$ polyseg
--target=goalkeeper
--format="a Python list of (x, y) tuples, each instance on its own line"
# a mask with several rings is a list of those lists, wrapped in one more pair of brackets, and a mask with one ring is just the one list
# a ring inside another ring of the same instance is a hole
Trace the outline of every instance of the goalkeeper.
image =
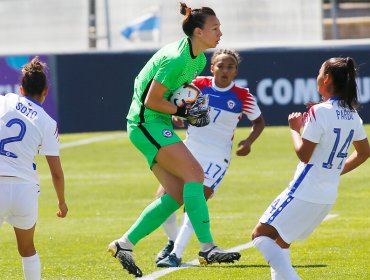
[(206, 125), (207, 122), (197, 120), (208, 119), (208, 108), (204, 108), (197, 103), (194, 108), (189, 109), (177, 107), (168, 100), (170, 93), (186, 83), (190, 83), (204, 68), (206, 64), (206, 58), (203, 52), (207, 49), (216, 47), (222, 35), (220, 28), (220, 22), (211, 8), (205, 7), (193, 10), (181, 2), (180, 13), (184, 15), (182, 27), (184, 32), (187, 36), (180, 40), (165, 46), (153, 55), (135, 79), (134, 93), (127, 119), (127, 131), (130, 139), (139, 151), (145, 156), (152, 171), (160, 183), (166, 187), (166, 194), (156, 200), (145, 208), (138, 219), (122, 237), (109, 243), (108, 249), (120, 262), (124, 269), (138, 277), (142, 276), (142, 272), (136, 265), (132, 256), (132, 249), (138, 242), (157, 228), (174, 212), (184, 203), (201, 246), (199, 256), (201, 260), (223, 262), (232, 262), (240, 258), (240, 253), (225, 252), (215, 245), (211, 234), (207, 204), (203, 192), (203, 186), (204, 174), (201, 166), (173, 130), (171, 115), (176, 115), (187, 119), (195, 125)]
[[(253, 95), (249, 93), (248, 89), (242, 88), (236, 85), (233, 81), (237, 74), (240, 61), (239, 54), (235, 51), (224, 49), (216, 50), (211, 59), (211, 71), (214, 77), (198, 77), (193, 82), (204, 94), (208, 94), (209, 98), (210, 112), (210, 124), (204, 127), (196, 127), (189, 125), (184, 142), (199, 162), (203, 168), (205, 177), (204, 182), (204, 194), (206, 199), (210, 198), (219, 186), (230, 164), (234, 131), (243, 113), (252, 123), (252, 128), (247, 138), (239, 143), (236, 153), (239, 156), (245, 156), (250, 153), (252, 144), (259, 136), (264, 128), (264, 119)], [(158, 267), (176, 267), (181, 265), (181, 257), (194, 231), (187, 212), (185, 212), (182, 224), (180, 230), (178, 230), (175, 212), (170, 216), (163, 225), (169, 240), (167, 244), (161, 252), (157, 255), (156, 262)], [(157, 192), (158, 197), (164, 194), (166, 187), (160, 186)], [(180, 126), (183, 124), (175, 119), (174, 124)]]

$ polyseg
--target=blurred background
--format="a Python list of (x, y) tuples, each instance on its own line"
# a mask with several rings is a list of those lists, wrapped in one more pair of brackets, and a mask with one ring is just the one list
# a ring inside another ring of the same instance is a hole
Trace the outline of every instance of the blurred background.
[[(0, 0), (0, 94), (19, 91), (18, 80), (21, 66), (37, 54), (49, 64), (49, 78), (52, 93), (44, 107), (59, 123), (62, 132), (100, 131), (125, 129), (125, 118), (132, 95), (134, 78), (151, 55), (162, 46), (184, 36), (181, 26), (182, 17), (179, 12), (179, 1), (166, 0)], [(184, 2), (191, 8), (206, 6), (213, 8), (220, 20), (223, 36), (218, 48), (231, 48), (239, 51), (243, 59), (237, 82), (249, 88), (256, 97), (267, 119), (268, 125), (286, 125), (287, 114), (293, 110), (305, 110), (303, 102), (320, 100), (316, 90), (316, 75), (323, 61), (334, 56), (352, 56), (360, 66), (359, 87), (360, 99), (363, 104), (361, 116), (365, 122), (370, 122), (369, 106), (370, 100), (370, 0), (230, 0), (226, 1), (212, 0), (189, 0)], [(209, 75), (208, 65), (202, 75)], [(213, 53), (209, 50), (207, 56)]]
[[(62, 0), (0, 0), (0, 33), (1, 37), (0, 54), (15, 54), (35, 52), (71, 52), (93, 50), (122, 50), (142, 48), (156, 48), (180, 38), (183, 34), (181, 27), (182, 16), (179, 12), (179, 1), (175, 0)], [(219, 47), (247, 47), (251, 44), (287, 44), (325, 41), (335, 39), (361, 39), (370, 38), (370, 0), (309, 0), (239, 0), (217, 1), (188, 0), (186, 5), (196, 8), (203, 6), (209, 6), (214, 9), (222, 24), (223, 37)], [(158, 22), (146, 37), (134, 34), (129, 39), (122, 35), (122, 31), (134, 21), (144, 17), (157, 17)]]

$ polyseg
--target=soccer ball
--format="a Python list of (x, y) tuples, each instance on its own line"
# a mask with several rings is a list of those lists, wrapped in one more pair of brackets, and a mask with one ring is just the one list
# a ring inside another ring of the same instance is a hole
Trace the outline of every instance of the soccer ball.
[(169, 100), (174, 104), (179, 107), (187, 106), (185, 107), (190, 109), (200, 95), (202, 95), (202, 91), (193, 84), (185, 84), (187, 85), (183, 85), (173, 92), (170, 96)]

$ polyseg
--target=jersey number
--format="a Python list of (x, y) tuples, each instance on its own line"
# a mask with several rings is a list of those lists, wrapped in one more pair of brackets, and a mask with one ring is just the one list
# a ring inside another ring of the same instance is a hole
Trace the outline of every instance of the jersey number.
[(210, 163), (207, 169), (204, 173), (207, 175), (210, 175), (211, 169), (212, 167), (212, 170), (213, 176), (211, 177), (215, 178), (215, 177), (222, 169), (222, 167), (217, 164)]
[(343, 145), (337, 154), (337, 151), (338, 145), (340, 141), (341, 133), (341, 129), (339, 128), (334, 128), (333, 131), (336, 135), (336, 139), (328, 160), (321, 165), (325, 168), (330, 169), (333, 167), (333, 161), (335, 156), (342, 159), (340, 163), (337, 168), (341, 169), (344, 160), (347, 156), (349, 147), (354, 134), (354, 130), (352, 129), (346, 139)]
[(216, 120), (219, 116), (221, 112), (221, 109), (213, 108), (213, 110), (217, 112), (213, 120), (213, 122), (216, 122)]
[(20, 131), (18, 135), (16, 136), (5, 138), (0, 140), (0, 155), (9, 157), (16, 158), (18, 157), (15, 153), (5, 150), (5, 145), (12, 142), (22, 141), (23, 138), (26, 132), (26, 124), (21, 120), (17, 118), (7, 121), (9, 122), (6, 125), (6, 127), (10, 127), (16, 124), (20, 126)]

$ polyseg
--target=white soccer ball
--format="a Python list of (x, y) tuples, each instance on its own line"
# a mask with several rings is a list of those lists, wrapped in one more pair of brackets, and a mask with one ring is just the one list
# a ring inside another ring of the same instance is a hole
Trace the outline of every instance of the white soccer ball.
[(193, 84), (186, 84), (188, 85), (183, 85), (173, 92), (170, 96), (169, 100), (174, 104), (179, 107), (187, 106), (185, 107), (190, 108), (191, 108), (193, 104), (194, 104), (198, 97), (198, 96), (202, 94), (201, 90)]

